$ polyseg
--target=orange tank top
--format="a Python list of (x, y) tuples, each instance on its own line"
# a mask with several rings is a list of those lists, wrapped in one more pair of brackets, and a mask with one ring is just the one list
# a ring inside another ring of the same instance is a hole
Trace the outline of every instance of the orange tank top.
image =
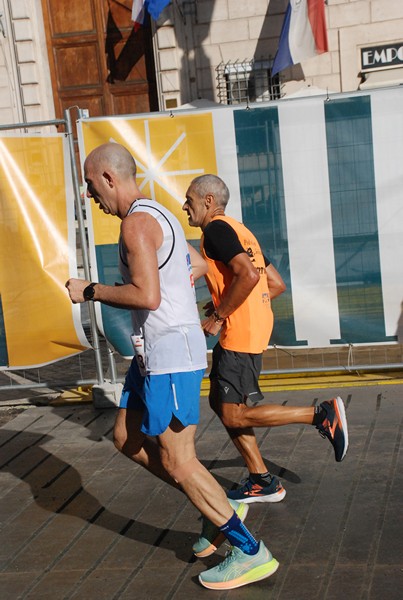
[[(219, 340), (222, 347), (233, 351), (260, 354), (267, 348), (273, 327), (273, 316), (271, 305), (264, 258), (259, 244), (255, 237), (245, 226), (234, 219), (225, 215), (212, 218), (215, 220), (223, 220), (233, 228), (243, 248), (260, 274), (260, 280), (243, 304), (239, 307), (224, 321)], [(233, 277), (232, 271), (222, 262), (211, 259), (206, 255), (204, 248), (204, 236), (202, 236), (200, 250), (208, 265), (208, 271), (205, 276), (207, 284), (215, 306), (219, 307), (221, 300), (225, 295)]]

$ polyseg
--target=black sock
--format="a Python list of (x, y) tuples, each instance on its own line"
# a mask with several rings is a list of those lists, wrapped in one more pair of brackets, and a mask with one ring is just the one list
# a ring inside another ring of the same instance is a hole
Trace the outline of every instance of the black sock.
[(263, 481), (267, 483), (268, 480), (271, 480), (271, 475), (267, 470), (267, 472), (259, 474), (260, 473), (251, 473), (250, 475), (250, 479), (255, 483), (260, 483), (262, 479)]
[(320, 406), (316, 406), (312, 423), (314, 426), (318, 425), (322, 423), (326, 416), (326, 410)]

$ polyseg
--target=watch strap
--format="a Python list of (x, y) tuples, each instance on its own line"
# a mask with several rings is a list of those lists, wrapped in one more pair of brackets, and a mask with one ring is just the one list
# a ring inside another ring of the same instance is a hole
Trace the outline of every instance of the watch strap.
[(214, 310), (214, 312), (212, 314), (213, 317), (215, 322), (217, 323), (221, 323), (226, 319), (224, 318), (220, 317), (216, 310)]
[(94, 286), (98, 283), (95, 282), (91, 282), (83, 291), (83, 296), (86, 301), (92, 301), (95, 294)]

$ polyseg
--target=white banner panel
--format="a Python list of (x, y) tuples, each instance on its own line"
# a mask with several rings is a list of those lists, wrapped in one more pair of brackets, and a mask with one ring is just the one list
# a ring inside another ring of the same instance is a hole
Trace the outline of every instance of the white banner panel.
[(403, 175), (402, 170), (403, 158), (403, 125), (402, 94), (400, 90), (384, 90), (372, 96), (371, 101), (374, 156), (374, 163), (376, 186), (378, 229), (380, 252), (382, 286), (385, 320), (385, 330), (387, 335), (399, 335), (399, 341), (403, 342), (403, 187)]
[(306, 340), (309, 346), (327, 346), (330, 339), (340, 338), (332, 231), (323, 100), (310, 98), (306, 101), (302, 100), (285, 102), (278, 106), (288, 236), (293, 303), (297, 340)]

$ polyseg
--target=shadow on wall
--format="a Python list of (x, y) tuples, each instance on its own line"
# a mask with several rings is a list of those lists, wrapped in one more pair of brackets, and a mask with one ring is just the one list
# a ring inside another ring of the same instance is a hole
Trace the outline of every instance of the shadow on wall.
[(185, 0), (181, 4), (173, 3), (174, 9), (179, 12), (179, 18), (182, 24), (180, 35), (177, 29), (177, 43), (183, 51), (180, 70), (180, 89), (185, 91), (189, 102), (200, 99), (214, 100), (214, 83), (211, 78), (210, 61), (204, 50), (203, 44), (210, 34), (211, 19), (214, 11), (215, 0), (199, 4)]
[[(277, 50), (285, 13), (290, 0), (271, 0), (268, 5), (266, 15), (259, 36), (254, 56), (254, 61), (274, 59)], [(282, 82), (291, 80), (296, 81), (306, 80), (301, 65), (299, 64), (286, 69), (280, 73)]]
[[(173, 3), (172, 8), (176, 11), (175, 20), (180, 20), (182, 27), (177, 29), (177, 42), (183, 53), (180, 70), (181, 76), (181, 90), (187, 90), (188, 102), (201, 99), (215, 101), (215, 90), (218, 84), (212, 70), (219, 66), (211, 63), (210, 57), (206, 52), (204, 45), (211, 32), (211, 24), (215, 6), (215, 0), (207, 2), (196, 3), (187, 1), (180, 3)], [(268, 6), (256, 44), (253, 56), (230, 55), (224, 45), (219, 47), (222, 63), (248, 61), (253, 60), (257, 61), (273, 59), (277, 49), (279, 38), (288, 0), (271, 0)], [(292, 80), (304, 80), (304, 75), (300, 65), (292, 67)], [(291, 69), (287, 69), (285, 73), (291, 73)]]

